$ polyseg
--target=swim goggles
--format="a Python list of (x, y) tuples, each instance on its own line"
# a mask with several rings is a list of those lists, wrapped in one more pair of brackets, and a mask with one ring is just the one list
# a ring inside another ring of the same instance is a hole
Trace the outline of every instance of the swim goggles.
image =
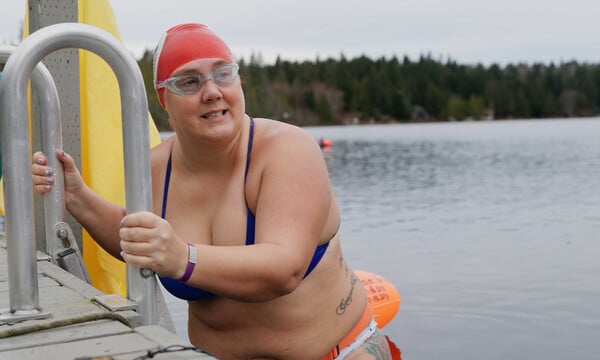
[(197, 73), (193, 73), (178, 75), (157, 83), (156, 88), (159, 89), (166, 87), (172, 92), (181, 95), (192, 95), (198, 92), (206, 81), (211, 80), (217, 85), (223, 87), (230, 86), (238, 75), (239, 66), (235, 63), (231, 63), (215, 67), (207, 76)]

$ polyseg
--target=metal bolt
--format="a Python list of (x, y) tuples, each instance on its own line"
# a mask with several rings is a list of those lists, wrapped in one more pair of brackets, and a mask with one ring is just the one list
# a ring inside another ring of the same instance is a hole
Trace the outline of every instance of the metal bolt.
[(63, 240), (67, 238), (68, 236), (68, 231), (65, 229), (61, 229), (57, 231), (57, 236), (61, 239)]
[(147, 278), (151, 277), (154, 273), (151, 269), (146, 268), (142, 268), (140, 271), (141, 274), (143, 278)]

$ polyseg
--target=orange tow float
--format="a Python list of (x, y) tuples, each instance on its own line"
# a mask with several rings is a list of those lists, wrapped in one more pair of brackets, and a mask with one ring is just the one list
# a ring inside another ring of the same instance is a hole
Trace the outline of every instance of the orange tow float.
[(359, 270), (355, 270), (356, 274), (361, 281), (366, 290), (369, 304), (374, 315), (374, 317), (380, 329), (387, 325), (395, 316), (399, 310), (401, 300), (399, 292), (393, 284), (382, 276), (370, 272)]

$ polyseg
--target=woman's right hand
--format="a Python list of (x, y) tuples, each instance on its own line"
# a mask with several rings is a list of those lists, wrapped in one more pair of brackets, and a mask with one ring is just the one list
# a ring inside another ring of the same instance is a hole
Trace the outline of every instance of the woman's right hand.
[(113, 204), (92, 191), (84, 182), (79, 170), (78, 170), (72, 157), (61, 150), (57, 150), (55, 154), (61, 165), (56, 170), (49, 166), (46, 154), (37, 151), (33, 156), (32, 175), (34, 191), (41, 194), (47, 193), (52, 190), (56, 180), (55, 174), (62, 171), (64, 175), (64, 198), (67, 210), (87, 231), (100, 246), (116, 258), (120, 259), (119, 222), (126, 214), (125, 209)]
[[(39, 193), (45, 193), (51, 191), (55, 181), (55, 175), (56, 171), (61, 171), (61, 169), (54, 169), (47, 165), (47, 158), (45, 154), (38, 151), (33, 156), (32, 170), (34, 190)], [(68, 154), (61, 150), (57, 150), (56, 153), (57, 158), (63, 165), (65, 189), (65, 199), (68, 205), (70, 198), (81, 192), (85, 185), (79, 171), (75, 165), (73, 158)]]

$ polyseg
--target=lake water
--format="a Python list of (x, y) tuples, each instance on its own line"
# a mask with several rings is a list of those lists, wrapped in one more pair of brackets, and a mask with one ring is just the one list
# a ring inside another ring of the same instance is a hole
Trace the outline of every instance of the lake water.
[[(383, 125), (306, 128), (314, 137), (332, 139), (333, 146), (324, 152), (342, 215), (341, 239), (346, 258), (352, 267), (381, 274), (396, 285), (402, 298), (399, 314), (383, 330), (402, 351), (403, 359), (579, 359), (597, 359), (600, 351), (600, 119), (576, 119)], [(186, 336), (186, 304), (167, 295), (179, 336)]]

